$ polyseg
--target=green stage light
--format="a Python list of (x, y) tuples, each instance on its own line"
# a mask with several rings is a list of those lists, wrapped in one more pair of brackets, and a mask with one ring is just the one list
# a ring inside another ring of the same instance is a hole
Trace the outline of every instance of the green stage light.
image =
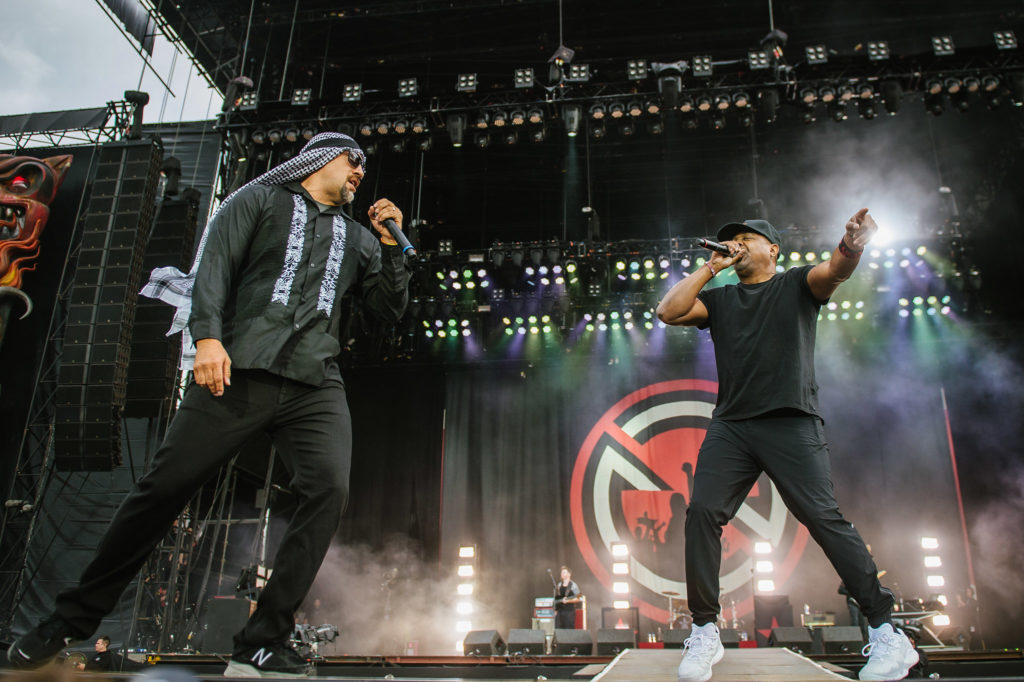
[(655, 273), (650, 270), (645, 273), (645, 279), (650, 280), (656, 279), (655, 278)]
[(913, 311), (913, 316), (918, 317), (922, 316), (923, 312), (921, 308), (915, 308)]
[(640, 280), (641, 276), (639, 272), (634, 272), (630, 274), (632, 280)]
[(553, 329), (549, 325), (545, 325), (542, 327), (542, 331), (546, 334), (550, 333)]
[(949, 304), (952, 298), (948, 295), (946, 295), (942, 297), (941, 302), (944, 304)]
[(837, 314), (833, 312), (834, 313), (829, 313), (826, 318), (830, 321), (833, 321), (837, 319)]
[(536, 326), (531, 326), (529, 330), (531, 334), (535, 335), (539, 333), (539, 328)]
[(506, 335), (510, 336), (514, 334), (514, 330), (510, 327), (506, 327), (504, 331)]
[(535, 325), (536, 324), (538, 319), (536, 315), (532, 315), (528, 317), (528, 321), (531, 325)]
[(443, 330), (441, 330), (437, 332), (437, 336), (441, 338), (446, 338), (447, 335), (445, 331)]
[(901, 298), (897, 301), (901, 307), (906, 307), (909, 305), (910, 301), (906, 298)]
[(927, 247), (923, 245), (922, 245), (918, 247), (916, 251), (917, 255), (922, 256), (926, 254), (927, 252)]
[(428, 338), (432, 338), (434, 337), (434, 333), (432, 330), (428, 329), (425, 332), (425, 336)]
[(566, 264), (566, 272), (571, 274), (577, 272), (577, 265), (575, 261), (570, 260)]
[(816, 260), (817, 256), (818, 255), (814, 252), (808, 251), (810, 252), (805, 253), (804, 255), (804, 259), (809, 262), (812, 262)]
[(889, 269), (893, 268), (895, 264), (892, 260), (888, 260), (884, 261), (884, 266), (885, 268)]
[(621, 314), (617, 311), (612, 311), (610, 314), (610, 318), (613, 320), (618, 320)]
[(864, 317), (864, 313), (859, 311), (855, 315), (855, 319), (858, 320), (862, 320)]
[(823, 261), (828, 261), (831, 257), (831, 253), (827, 251), (822, 251), (820, 255), (820, 259)]
[(913, 298), (913, 303), (918, 306), (922, 305), (924, 302), (924, 298), (920, 296), (917, 296)]
[(695, 262), (698, 267), (705, 265), (707, 261), (706, 260), (703, 256), (701, 256), (697, 258)]
[(458, 322), (455, 318), (450, 318), (448, 321), (448, 326), (453, 327), (457, 326)]
[(515, 318), (515, 323), (518, 325), (522, 325), (524, 321), (525, 320), (521, 317), (516, 316), (518, 317)]
[(625, 261), (620, 260), (615, 262), (615, 269), (618, 271), (623, 271), (626, 269), (626, 265)]
[(437, 271), (436, 273), (436, 277), (440, 280), (444, 280), (446, 276), (444, 272), (442, 271)]
[(621, 325), (617, 322), (616, 322), (611, 325), (611, 329), (614, 330), (619, 330), (621, 329)]
[(844, 309), (849, 309), (852, 305), (851, 301), (847, 300), (843, 300), (840, 306)]
[(541, 318), (541, 322), (545, 324), (549, 324), (551, 319), (549, 315), (543, 315)]
[(645, 269), (653, 269), (655, 265), (654, 257), (645, 257), (642, 264)]
[(801, 255), (797, 252), (795, 251), (790, 253), (789, 258), (791, 261), (795, 262), (799, 262), (801, 258)]
[(427, 320), (423, 320), (422, 323), (425, 328), (429, 329), (429, 323)]
[(654, 325), (650, 320), (644, 321), (644, 325), (645, 329), (649, 330), (653, 329)]
[(472, 270), (471, 270), (467, 268), (463, 270), (462, 274), (464, 279), (468, 279), (467, 280), (472, 278), (473, 274)]
[(932, 295), (926, 298), (928, 304), (935, 306), (934, 305), (938, 303), (938, 298), (934, 295)]
[(585, 327), (586, 331), (590, 332), (594, 331), (594, 327), (593, 323), (587, 323)]

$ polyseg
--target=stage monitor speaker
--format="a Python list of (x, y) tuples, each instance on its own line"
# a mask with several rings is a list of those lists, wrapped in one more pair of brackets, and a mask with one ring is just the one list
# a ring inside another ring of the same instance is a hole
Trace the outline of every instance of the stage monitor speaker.
[(662, 630), (662, 641), (664, 649), (682, 649), (685, 645), (685, 640), (691, 635), (691, 629), (688, 628), (684, 629)]
[(734, 629), (720, 629), (720, 639), (724, 648), (739, 648), (741, 639), (740, 632)]
[(588, 656), (593, 654), (594, 646), (590, 630), (574, 629), (555, 629), (552, 644), (552, 655), (584, 655)]
[(833, 626), (820, 628), (823, 652), (827, 654), (848, 653), (859, 653), (865, 643), (861, 629), (856, 626)]
[(224, 597), (215, 597), (207, 600), (207, 606), (202, 628), (203, 634), (199, 651), (204, 654), (231, 654), (234, 649), (233, 637), (244, 627), (250, 616), (253, 602), (247, 599)]
[(507, 647), (507, 653), (510, 655), (544, 655), (546, 652), (546, 636), (544, 630), (536, 629), (514, 628), (509, 631)]
[(505, 645), (504, 641), (497, 630), (478, 630), (476, 631), (470, 631), (466, 636), (463, 642), (463, 647), (464, 655), (469, 656), (486, 656), (503, 655), (505, 652)]
[(804, 627), (774, 627), (771, 631), (768, 641), (768, 647), (783, 647), (788, 648), (798, 653), (810, 653), (812, 647), (813, 639), (809, 630)]
[(789, 601), (788, 595), (754, 595), (754, 600), (756, 643), (759, 647), (768, 646), (767, 637), (761, 633), (769, 631), (775, 627), (785, 627), (794, 626), (793, 609)]
[(597, 637), (597, 655), (616, 655), (620, 653), (625, 649), (636, 648), (636, 632), (630, 629), (619, 629), (603, 628), (598, 630)]

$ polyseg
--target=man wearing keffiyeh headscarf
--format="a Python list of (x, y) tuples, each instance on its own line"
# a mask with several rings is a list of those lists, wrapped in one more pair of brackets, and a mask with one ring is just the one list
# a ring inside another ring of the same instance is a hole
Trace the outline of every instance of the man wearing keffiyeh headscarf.
[(376, 234), (344, 213), (365, 175), (365, 155), (352, 137), (333, 132), (313, 137), (297, 156), (266, 172), (225, 199), (206, 227), (189, 274), (168, 267), (155, 270), (142, 293), (178, 307), (171, 332), (183, 331), (183, 368), (192, 368), (193, 378), (150, 468), (118, 510), (78, 586), (57, 596), (55, 612), (13, 643), (7, 657), (15, 667), (34, 668), (53, 658), (71, 641), (85, 639), (95, 631), (194, 492), (254, 434), (268, 433), (289, 471), (297, 508), (280, 544), (270, 577), (247, 624), (237, 636), (226, 676), (303, 676), (309, 672), (306, 663), (288, 644), (296, 611), (313, 581), (334, 534), (347, 499), (351, 449), (350, 417), (338, 366), (341, 297), (351, 290), (366, 308), (385, 321), (396, 322), (405, 310), (409, 277), (402, 252), (383, 222), (391, 218), (401, 228), (402, 213), (389, 199), (377, 199), (367, 212)]

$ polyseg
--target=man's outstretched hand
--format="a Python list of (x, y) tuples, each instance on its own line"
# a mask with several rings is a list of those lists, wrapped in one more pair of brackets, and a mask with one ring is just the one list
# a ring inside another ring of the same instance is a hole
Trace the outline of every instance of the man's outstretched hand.
[(878, 230), (878, 225), (868, 213), (868, 208), (863, 208), (851, 217), (846, 224), (846, 233), (844, 239), (848, 247), (856, 251), (862, 250), (870, 241)]
[(208, 338), (196, 341), (196, 356), (193, 367), (193, 376), (197, 384), (206, 388), (215, 396), (223, 396), (225, 386), (230, 386), (230, 376), (231, 360), (219, 339)]

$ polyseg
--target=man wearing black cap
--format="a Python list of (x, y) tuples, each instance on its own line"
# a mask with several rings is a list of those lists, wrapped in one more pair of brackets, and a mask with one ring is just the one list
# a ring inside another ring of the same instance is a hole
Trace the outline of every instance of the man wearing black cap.
[[(715, 348), (719, 385), (717, 403), (699, 453), (685, 529), (685, 562), (688, 597), (694, 626), (678, 671), (679, 682), (703, 682), (711, 677), (711, 668), (724, 654), (717, 627), (722, 528), (732, 519), (762, 471), (768, 473), (791, 512), (811, 533), (869, 619), (869, 659), (860, 673), (860, 679), (902, 679), (919, 658), (904, 634), (894, 629), (889, 616), (894, 597), (878, 582), (876, 566), (859, 534), (838, 510), (831, 481), (829, 455), (820, 418), (813, 360), (818, 312), (840, 284), (853, 274), (864, 248), (878, 228), (864, 208), (847, 221), (845, 234), (829, 260), (776, 273), (781, 240), (773, 225), (761, 219), (722, 226), (717, 238), (731, 249), (729, 255), (714, 252), (709, 262), (674, 286), (659, 304), (657, 314), (664, 323), (710, 329)], [(727, 267), (734, 267), (740, 283), (704, 290), (705, 285)]]
[(172, 331), (183, 330), (183, 369), (193, 369), (193, 378), (149, 470), (119, 508), (78, 586), (57, 596), (55, 612), (13, 643), (7, 657), (14, 667), (37, 667), (49, 661), (68, 644), (92, 635), (194, 492), (255, 433), (269, 433), (288, 470), (297, 507), (281, 541), (270, 578), (247, 625), (235, 637), (234, 653), (225, 674), (232, 676), (303, 676), (308, 664), (288, 644), (296, 610), (304, 599), (331, 542), (347, 499), (351, 451), (351, 422), (338, 365), (341, 296), (353, 289), (367, 308), (383, 320), (396, 322), (405, 310), (409, 277), (401, 250), (383, 222), (391, 218), (400, 229), (403, 214), (387, 199), (376, 200), (367, 212), (378, 237), (341, 210), (352, 201), (366, 169), (363, 152), (352, 138), (335, 132), (314, 136), (301, 152), (229, 196), (208, 224), (189, 274), (165, 267), (155, 271), (143, 293), (178, 307)]

